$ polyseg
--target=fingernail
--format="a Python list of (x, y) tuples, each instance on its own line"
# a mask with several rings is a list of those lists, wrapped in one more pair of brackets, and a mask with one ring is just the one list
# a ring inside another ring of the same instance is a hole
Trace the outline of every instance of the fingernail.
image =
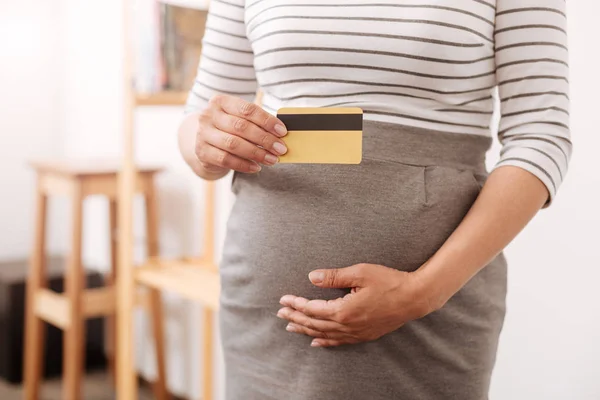
[(250, 167), (251, 172), (257, 172), (261, 170), (261, 166), (257, 164), (252, 164)]
[(267, 154), (264, 159), (266, 164), (273, 165), (278, 162), (278, 157), (274, 155), (270, 154)]
[(314, 283), (322, 283), (324, 279), (324, 273), (322, 272), (314, 271), (309, 273), (309, 279)]
[(321, 347), (321, 346), (320, 342), (319, 342), (315, 340), (314, 339), (311, 343), (311, 347)]
[(274, 148), (275, 152), (281, 155), (286, 153), (287, 151), (287, 147), (281, 143), (279, 142), (275, 142), (273, 145), (273, 150)]
[(287, 134), (287, 130), (285, 126), (281, 124), (276, 124), (274, 128), (276, 133), (281, 137), (286, 135)]
[(277, 317), (279, 318), (283, 318), (284, 312), (283, 314), (283, 310), (280, 309), (277, 313)]
[(296, 332), (296, 328), (293, 325), (289, 324), (286, 327), (286, 331), (291, 332)]

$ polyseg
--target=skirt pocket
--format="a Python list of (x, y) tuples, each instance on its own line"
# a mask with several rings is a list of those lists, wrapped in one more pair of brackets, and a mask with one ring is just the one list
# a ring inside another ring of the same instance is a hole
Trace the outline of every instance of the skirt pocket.
[(452, 167), (435, 165), (425, 167), (424, 176), (424, 183), (427, 202), (426, 203), (427, 207), (438, 206), (448, 207), (451, 209), (453, 205), (470, 206), (475, 200), (479, 194), (487, 176), (475, 172), (469, 169), (460, 169)]
[(428, 258), (436, 252), (460, 224), (479, 194), (482, 186), (472, 170), (441, 166), (426, 166), (425, 171), (425, 189), (427, 200), (422, 212), (419, 216), (419, 224), (422, 234), (428, 238), (427, 243), (421, 256)]
[(371, 170), (371, 176), (378, 180), (379, 177), (388, 180), (379, 185), (379, 189), (387, 198), (393, 202), (396, 207), (401, 206), (409, 206), (418, 209), (427, 205), (426, 171), (427, 167), (423, 165), (412, 164), (399, 161), (372, 157), (363, 157), (363, 164), (366, 170)]
[(471, 175), (474, 181), (478, 187), (480, 192), (484, 185), (487, 179), (488, 175), (487, 173), (478, 173), (472, 172)]

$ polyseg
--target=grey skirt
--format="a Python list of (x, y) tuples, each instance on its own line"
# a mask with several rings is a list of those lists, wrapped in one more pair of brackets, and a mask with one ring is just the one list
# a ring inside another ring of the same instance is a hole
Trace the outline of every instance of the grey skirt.
[(313, 269), (345, 267), (359, 263), (379, 264), (405, 271), (414, 271), (434, 254), (459, 224), (477, 197), (487, 176), (483, 160), (492, 140), (487, 137), (447, 133), (376, 122), (364, 121), (363, 162), (359, 165), (279, 165), (264, 168), (256, 175), (235, 174), (232, 188), (237, 197), (229, 220), (221, 268), (222, 287), (220, 324), (226, 371), (226, 399), (231, 400), (389, 400), (483, 400), (488, 398), (489, 383), (505, 312), (506, 262), (502, 253), (478, 274), (441, 309), (419, 320), (413, 321), (373, 342), (330, 348), (310, 348), (311, 337), (286, 332), (286, 322), (276, 317), (281, 295), (291, 294), (312, 298), (332, 299), (345, 295), (345, 290), (316, 288), (306, 277)]

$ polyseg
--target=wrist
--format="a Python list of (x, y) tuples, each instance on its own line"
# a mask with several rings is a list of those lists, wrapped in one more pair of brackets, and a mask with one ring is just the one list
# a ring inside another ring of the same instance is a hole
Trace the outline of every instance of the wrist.
[(436, 260), (430, 259), (419, 268), (414, 273), (421, 287), (421, 296), (429, 305), (432, 311), (442, 308), (446, 303), (466, 282), (458, 280), (456, 275), (451, 273), (451, 268), (438, 264)]
[(196, 140), (199, 124), (200, 113), (195, 112), (185, 116), (180, 125), (178, 132), (178, 143), (181, 155), (186, 162), (196, 175), (206, 180), (218, 180), (229, 173), (229, 169), (214, 166), (206, 167), (201, 163), (196, 154)]
[(209, 168), (203, 167), (198, 161), (199, 167), (191, 167), (197, 175), (203, 179), (207, 180), (212, 181), (220, 179), (229, 173), (230, 170), (225, 168)]

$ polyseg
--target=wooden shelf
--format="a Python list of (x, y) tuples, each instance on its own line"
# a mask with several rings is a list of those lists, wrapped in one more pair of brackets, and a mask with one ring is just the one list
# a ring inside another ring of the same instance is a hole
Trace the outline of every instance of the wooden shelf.
[(185, 105), (187, 98), (188, 94), (187, 92), (169, 91), (161, 91), (163, 92), (149, 93), (135, 93), (135, 104), (138, 106), (180, 106)]
[(160, 290), (171, 291), (183, 296), (188, 299), (196, 301), (212, 310), (218, 310), (219, 306), (220, 282), (218, 267), (209, 262), (201, 260), (169, 260), (158, 258), (151, 260), (146, 264), (135, 269), (136, 281), (144, 286)]

